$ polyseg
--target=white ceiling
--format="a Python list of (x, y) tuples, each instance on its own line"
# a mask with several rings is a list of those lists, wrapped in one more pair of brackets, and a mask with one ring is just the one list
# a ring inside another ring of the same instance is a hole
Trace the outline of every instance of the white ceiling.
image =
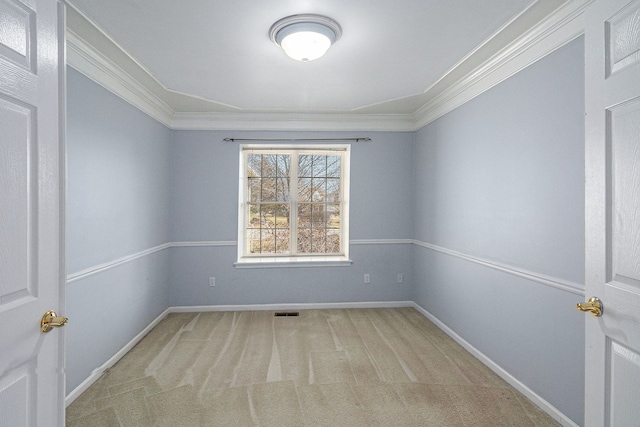
[[(392, 114), (412, 113), (428, 100), (423, 96), (450, 72), (471, 58), (481, 61), (473, 56), (508, 32), (518, 35), (536, 23), (522, 17), (537, 9), (536, 19), (545, 17), (565, 1), (559, 0), (224, 0), (192, 0), (180, 2), (173, 0), (67, 0), (70, 4), (130, 55), (173, 95), (175, 111), (220, 111), (277, 113), (284, 112), (320, 113), (353, 112)], [(292, 60), (269, 39), (268, 32), (271, 25), (280, 18), (298, 13), (314, 13), (328, 16), (339, 22), (343, 30), (342, 37), (323, 58), (306, 64)], [(503, 40), (494, 50), (504, 47)]]

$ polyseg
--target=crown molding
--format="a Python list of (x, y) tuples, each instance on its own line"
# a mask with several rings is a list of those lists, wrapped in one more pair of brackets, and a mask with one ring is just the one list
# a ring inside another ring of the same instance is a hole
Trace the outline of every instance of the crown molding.
[(583, 34), (584, 30), (584, 20), (583, 16), (586, 9), (593, 0), (571, 0), (559, 8), (541, 22), (515, 40), (465, 76), (435, 95), (426, 103), (414, 113), (416, 130), (421, 128), (493, 87)]
[[(540, 22), (461, 77), (455, 77), (479, 57), (472, 56), (493, 41), (490, 39), (454, 67), (433, 86), (423, 93), (416, 96), (421, 106), (412, 114), (392, 114), (350, 111), (318, 113), (312, 112), (268, 112), (234, 111), (232, 107), (181, 94), (181, 108), (187, 108), (191, 99), (200, 111), (180, 111), (174, 104), (175, 94), (167, 88), (91, 20), (69, 5), (66, 34), (67, 64), (171, 129), (217, 130), (338, 131), (416, 131), (486, 91), (584, 33), (583, 13), (593, 0), (568, 0)], [(534, 13), (526, 10), (523, 15)]]
[(125, 71), (121, 67), (68, 28), (66, 32), (66, 52), (67, 64), (89, 78), (169, 128), (175, 111), (155, 93)]
[(415, 123), (412, 115), (377, 114), (337, 113), (297, 113), (287, 112), (265, 113), (242, 112), (238, 113), (184, 113), (176, 112), (171, 123), (171, 129), (194, 130), (251, 130), (274, 131), (410, 131), (415, 131)]

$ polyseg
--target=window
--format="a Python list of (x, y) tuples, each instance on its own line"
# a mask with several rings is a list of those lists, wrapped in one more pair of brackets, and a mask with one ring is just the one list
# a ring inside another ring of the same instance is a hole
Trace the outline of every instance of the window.
[(349, 145), (328, 145), (296, 147), (287, 146), (241, 145), (239, 211), (238, 265), (256, 263), (263, 265), (271, 263), (278, 265), (291, 262), (300, 265), (306, 263), (340, 263), (348, 260), (348, 227)]

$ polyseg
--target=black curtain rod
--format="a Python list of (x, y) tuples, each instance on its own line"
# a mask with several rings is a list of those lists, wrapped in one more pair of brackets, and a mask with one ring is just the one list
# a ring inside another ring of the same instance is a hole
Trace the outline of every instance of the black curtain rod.
[(293, 138), (289, 139), (281, 138), (224, 138), (224, 142), (289, 142), (303, 141), (322, 142), (327, 142), (331, 141), (336, 142), (344, 142), (351, 141), (358, 142), (362, 141), (366, 142), (370, 142), (372, 138), (366, 137), (358, 137), (354, 138)]

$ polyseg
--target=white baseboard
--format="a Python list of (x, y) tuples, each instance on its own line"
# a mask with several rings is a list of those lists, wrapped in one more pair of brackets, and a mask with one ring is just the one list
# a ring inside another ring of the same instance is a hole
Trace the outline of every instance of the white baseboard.
[(101, 366), (92, 371), (91, 375), (66, 396), (65, 401), (65, 406), (67, 407), (100, 378), (107, 370), (113, 366), (123, 357), (169, 313), (171, 309), (167, 309), (158, 316), (146, 327), (131, 340), (120, 350), (116, 353)]
[(353, 302), (331, 303), (299, 303), (277, 304), (238, 305), (192, 306), (180, 306), (168, 308), (170, 312), (200, 312), (223, 311), (258, 311), (281, 310), (304, 310), (323, 309), (378, 308), (393, 308), (414, 307), (414, 302), (410, 301), (383, 301), (381, 302)]
[(487, 356), (472, 345), (432, 314), (413, 301), (410, 305), (418, 311), (442, 330), (465, 349), (509, 384), (525, 396), (546, 413), (563, 426), (568, 427), (580, 427), (560, 411), (540, 396), (534, 392)]

